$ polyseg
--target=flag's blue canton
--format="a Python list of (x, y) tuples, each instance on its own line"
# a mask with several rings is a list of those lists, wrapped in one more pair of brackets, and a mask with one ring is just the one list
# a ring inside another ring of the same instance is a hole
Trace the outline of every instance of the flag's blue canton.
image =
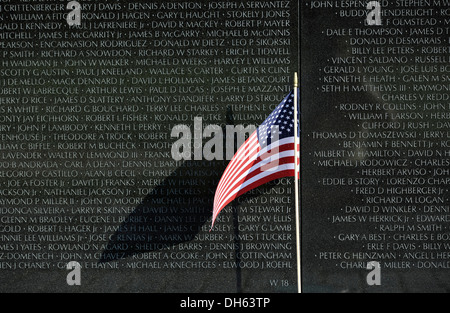
[[(261, 148), (263, 148), (270, 144), (272, 140), (281, 139), (294, 136), (294, 121), (293, 117), (294, 113), (294, 92), (292, 92), (286, 96), (286, 97), (258, 128), (258, 140), (260, 144)], [(299, 122), (299, 115), (300, 113), (298, 109), (298, 115), (297, 117)], [(278, 139), (276, 133), (278, 127)], [(298, 130), (300, 130), (300, 126), (298, 123)]]

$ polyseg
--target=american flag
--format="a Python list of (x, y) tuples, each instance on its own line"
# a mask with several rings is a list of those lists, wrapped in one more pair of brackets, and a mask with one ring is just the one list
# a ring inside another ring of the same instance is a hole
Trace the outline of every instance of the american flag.
[[(216, 218), (223, 208), (239, 196), (261, 185), (278, 178), (291, 176), (295, 176), (294, 151), (294, 91), (291, 91), (284, 99), (258, 128), (244, 143), (238, 150), (228, 165), (223, 174), (216, 190), (214, 201), (212, 224), (212, 228)], [(299, 126), (297, 136), (300, 136), (300, 128)], [(299, 109), (297, 119), (299, 122)], [(299, 151), (299, 145), (296, 150)], [(296, 163), (299, 164), (299, 158)]]

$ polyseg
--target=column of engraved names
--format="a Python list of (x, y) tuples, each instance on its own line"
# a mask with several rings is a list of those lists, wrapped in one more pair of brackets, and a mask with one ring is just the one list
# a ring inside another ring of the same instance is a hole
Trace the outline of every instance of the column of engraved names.
[[(190, 242), (194, 237), (189, 231), (204, 224), (209, 211), (204, 195), (216, 170), (213, 164), (198, 159), (184, 163), (175, 161), (171, 155), (171, 147), (176, 138), (170, 138), (171, 130), (178, 125), (187, 125), (191, 132), (202, 130), (204, 124), (220, 124), (222, 115), (210, 91), (211, 78), (224, 72), (221, 67), (213, 65), (211, 60), (218, 56), (225, 45), (224, 41), (206, 35), (205, 29), (218, 27), (218, 12), (206, 9), (206, 5), (199, 2), (185, 2), (180, 4), (149, 4), (156, 11), (148, 21), (143, 21), (147, 29), (152, 29), (152, 33), (149, 37), (149, 47), (139, 50), (135, 60), (142, 66), (148, 67), (150, 75), (146, 80), (146, 93), (138, 99), (145, 104), (145, 110), (154, 125), (163, 125), (165, 131), (149, 136), (155, 136), (152, 141), (146, 144), (146, 148), (155, 151), (148, 156), (155, 165), (142, 179), (142, 183), (138, 188), (138, 193), (144, 196), (148, 194), (143, 203), (142, 210), (152, 213), (143, 217), (151, 220), (128, 224), (132, 229), (132, 233), (148, 241), (138, 239), (138, 249), (143, 252), (159, 250), (163, 251), (134, 254), (125, 266), (131, 268), (160, 268), (164, 269), (207, 268), (215, 267), (209, 261), (205, 262), (199, 254), (203, 244)], [(148, 4), (129, 4), (137, 10)], [(124, 236), (117, 241), (129, 242), (129, 238)], [(175, 242), (174, 251), (170, 251)]]
[[(273, 94), (277, 91), (287, 93), (289, 86), (289, 76), (274, 77), (274, 74), (283, 75), (289, 72), (287, 65), (291, 64), (290, 55), (290, 22), (282, 7), (270, 3), (248, 2), (244, 3), (230, 2), (208, 3), (209, 12), (216, 10), (218, 19), (208, 24), (209, 28), (199, 31), (199, 35), (204, 39), (198, 42), (204, 42), (201, 49), (197, 48), (184, 51), (167, 51), (168, 54), (174, 53), (177, 57), (173, 66), (181, 64), (196, 66), (189, 70), (189, 74), (194, 75), (206, 74), (209, 78), (205, 91), (209, 94), (206, 103), (201, 105), (191, 103), (193, 99), (187, 96), (172, 97), (171, 100), (176, 100), (182, 104), (175, 106), (173, 110), (183, 112), (186, 119), (191, 121), (196, 117), (201, 117), (203, 123), (225, 124), (257, 124), (265, 118), (261, 111), (269, 112), (281, 97)], [(209, 244), (180, 244), (177, 248), (198, 251), (197, 256), (201, 255), (211, 262), (210, 266), (230, 268), (235, 261), (234, 253), (222, 253), (223, 247), (233, 250), (236, 235), (232, 235), (233, 229), (228, 225), (223, 226), (219, 225), (214, 229), (215, 235), (207, 235), (199, 234), (195, 239), (210, 242)], [(261, 227), (247, 224), (259, 223), (265, 218), (272, 221), (272, 217), (259, 216), (257, 221), (252, 217), (245, 216), (248, 211), (239, 207), (239, 220), (241, 233), (238, 237), (242, 244), (241, 249), (253, 250), (244, 253), (244, 259), (251, 258), (249, 253), (260, 254), (261, 245), (249, 244), (261, 231)], [(182, 268), (187, 260), (165, 261), (159, 265), (163, 267)], [(164, 98), (153, 98), (160, 102), (148, 107), (149, 110), (164, 110)], [(277, 25), (269, 20), (263, 22), (259, 19), (271, 17), (285, 17)], [(231, 216), (219, 216), (218, 222), (231, 223)], [(271, 38), (275, 32), (284, 36), (280, 40)], [(285, 209), (278, 206), (269, 208), (266, 212)], [(202, 232), (209, 232), (209, 225), (202, 226)], [(178, 16), (172, 15), (172, 17), (185, 18), (182, 12)], [(205, 45), (214, 46), (211, 50), (205, 49)], [(190, 23), (180, 20), (184, 27)], [(211, 209), (202, 207), (202, 213)], [(145, 62), (155, 63), (148, 57)], [(261, 267), (260, 262), (250, 265)], [(193, 206), (191, 214), (199, 208)], [(281, 48), (267, 49), (275, 45)], [(272, 253), (270, 258), (275, 260), (276, 256)], [(251, 31), (247, 27), (258, 27)], [(261, 201), (269, 202), (265, 196)], [(208, 162), (201, 165), (208, 168)], [(252, 212), (263, 210), (253, 208)], [(217, 111), (223, 112), (222, 116), (217, 114)], [(217, 169), (217, 176), (222, 173)], [(232, 214), (228, 209), (226, 214)], [(149, 57), (153, 53), (149, 50)], [(272, 85), (276, 83), (276, 90)], [(270, 201), (276, 203), (276, 199)]]
[[(447, 236), (448, 191), (446, 187), (448, 180), (448, 150), (444, 140), (447, 136), (448, 126), (442, 119), (448, 112), (448, 43), (447, 12), (443, 3), (434, 2), (435, 7), (430, 8), (426, 0), (409, 6), (401, 3), (384, 7), (383, 24), (380, 28), (363, 25), (367, 11), (360, 7), (343, 8), (342, 3), (335, 2), (327, 4), (343, 17), (358, 16), (360, 25), (356, 27), (329, 28), (324, 31), (323, 36), (338, 37), (347, 43), (339, 57), (331, 57), (323, 69), (321, 93), (370, 93), (372, 100), (366, 102), (336, 103), (334, 109), (356, 126), (355, 130), (334, 134), (334, 138), (339, 137), (339, 149), (317, 152), (319, 166), (343, 166), (354, 167), (354, 177), (323, 179), (323, 184), (345, 188), (361, 199), (362, 204), (346, 205), (330, 218), (330, 222), (340, 224), (346, 230), (333, 236), (337, 242), (346, 243), (362, 252), (352, 252), (335, 258), (341, 261), (338, 265), (343, 268), (363, 267), (371, 256), (385, 261), (384, 267), (399, 268), (445, 266), (448, 254), (440, 241)], [(350, 232), (351, 225), (369, 223), (368, 232)], [(332, 138), (328, 133), (316, 133), (318, 139)]]
[[(229, 20), (225, 22), (225, 29), (222, 34), (231, 38), (230, 48), (225, 51), (225, 57), (214, 61), (225, 65), (226, 79), (216, 90), (220, 95), (219, 102), (228, 108), (228, 117), (235, 124), (252, 124), (258, 126), (275, 107), (292, 86), (292, 71), (290, 66), (293, 62), (292, 36), (294, 36), (290, 2), (274, 1), (265, 2), (259, 1), (249, 1), (247, 2), (223, 2), (211, 3), (212, 6), (220, 6), (228, 10), (223, 10)], [(291, 180), (282, 180), (270, 189), (267, 195), (260, 195), (256, 198), (242, 201), (235, 209), (238, 213), (232, 229), (239, 231), (231, 235), (227, 231), (229, 240), (225, 247), (232, 251), (234, 245), (239, 244), (241, 267), (248, 268), (272, 269), (293, 268), (293, 234), (292, 201), (290, 197), (292, 190)], [(235, 262), (231, 253), (226, 260), (218, 266), (229, 267)], [(230, 208), (223, 213), (232, 216), (232, 209)], [(223, 245), (218, 245), (215, 250), (223, 250)], [(233, 92), (227, 94), (227, 89)]]
[[(2, 113), (2, 164), (1, 168), (2, 186), (2, 235), (3, 240), (2, 251), (2, 269), (51, 268), (50, 262), (58, 257), (44, 238), (45, 234), (58, 231), (64, 232), (71, 218), (58, 215), (64, 212), (63, 206), (75, 203), (72, 199), (56, 197), (48, 192), (51, 188), (59, 188), (67, 184), (65, 179), (69, 173), (62, 168), (62, 164), (48, 159), (48, 152), (55, 147), (50, 142), (50, 133), (67, 122), (68, 116), (54, 117), (40, 115), (46, 105), (52, 102), (51, 98), (57, 94), (74, 94), (78, 89), (66, 86), (56, 86), (52, 84), (54, 78), (64, 79), (70, 75), (67, 71), (54, 67), (58, 63), (48, 58), (42, 58), (36, 50), (40, 47), (38, 40), (42, 38), (42, 32), (61, 29), (61, 24), (51, 22), (41, 6), (8, 4), (2, 4), (1, 48), (2, 54), (1, 109)], [(50, 9), (55, 10), (60, 9), (60, 5), (52, 5)], [(70, 175), (77, 175), (78, 171), (73, 171)], [(53, 117), (56, 124), (49, 123)]]

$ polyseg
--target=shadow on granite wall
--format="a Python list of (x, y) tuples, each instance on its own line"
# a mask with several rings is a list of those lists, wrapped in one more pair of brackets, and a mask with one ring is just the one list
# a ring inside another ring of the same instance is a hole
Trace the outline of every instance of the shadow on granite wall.
[[(162, 184), (154, 188), (122, 223), (111, 238), (99, 262), (105, 262), (130, 256), (137, 253), (154, 251), (164, 249), (180, 243), (193, 240), (207, 220), (210, 219), (213, 205), (214, 191), (209, 185), (203, 183), (200, 178), (193, 178), (185, 175), (199, 168), (198, 161), (187, 161), (162, 182)], [(219, 162), (215, 162), (215, 172), (220, 172), (225, 167)], [(208, 182), (213, 181), (209, 177)]]

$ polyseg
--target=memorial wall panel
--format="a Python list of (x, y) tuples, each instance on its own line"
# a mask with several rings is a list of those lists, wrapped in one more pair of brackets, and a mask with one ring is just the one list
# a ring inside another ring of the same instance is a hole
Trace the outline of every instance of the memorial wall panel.
[[(223, 145), (228, 126), (258, 126), (291, 90), (294, 72), (298, 69), (298, 5), (291, 1), (11, 1), (0, 3), (1, 23), (1, 135), (1, 261), (2, 291), (203, 292), (290, 292), (296, 289), (294, 220), (292, 216), (293, 180), (288, 178), (276, 180), (240, 198), (223, 211), (210, 232), (213, 199), (217, 183), (234, 152)], [(185, 145), (177, 149), (175, 143), (183, 141)]]
[(0, 6), (0, 245), (1, 292), (12, 292), (297, 293), (295, 190), (293, 177), (278, 178), (245, 193), (224, 208), (211, 228), (213, 204), (217, 184), (238, 147), (263, 122), (294, 87), (294, 73), (298, 72), (300, 83), (301, 140), (300, 185), (302, 292), (440, 292), (449, 290), (448, 272), (450, 251), (449, 210), (450, 159), (449, 140), (450, 7), (447, 0), (397, 0), (375, 1), (322, 0), (306, 1), (94, 1), (1, 1)]
[(304, 136), (302, 145), (303, 157), (303, 195), (304, 281), (307, 291), (333, 292), (446, 292), (449, 286), (448, 275), (449, 149), (449, 28), (449, 4), (445, 1), (358, 1), (308, 1), (302, 3), (302, 111)]

